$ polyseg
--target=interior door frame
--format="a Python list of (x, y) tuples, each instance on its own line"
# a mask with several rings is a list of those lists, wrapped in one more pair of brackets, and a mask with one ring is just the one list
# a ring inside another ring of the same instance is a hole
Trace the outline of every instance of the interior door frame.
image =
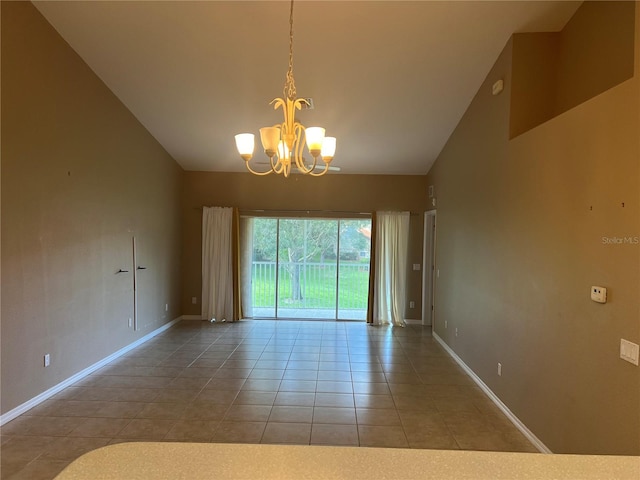
[(423, 251), (423, 261), (422, 298), (422, 325), (434, 327), (435, 323), (435, 309), (436, 269), (436, 249), (437, 243), (436, 210), (425, 211), (424, 218)]

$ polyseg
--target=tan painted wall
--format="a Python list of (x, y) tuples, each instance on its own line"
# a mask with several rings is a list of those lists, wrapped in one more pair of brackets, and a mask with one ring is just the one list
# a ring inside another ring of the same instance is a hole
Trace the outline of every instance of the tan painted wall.
[[(182, 171), (174, 161), (61, 38), (29, 2), (2, 2), (2, 49), (1, 53), (2, 109), (2, 278), (1, 361), (2, 410), (3, 414), (180, 315), (181, 193)], [(139, 240), (140, 262), (149, 268), (141, 279), (140, 332), (128, 328), (128, 318), (133, 316), (132, 274), (114, 274), (120, 268), (132, 270), (132, 236)], [(51, 354), (51, 367), (43, 368), (43, 354)]]
[[(640, 12), (635, 11), (635, 77), (509, 141), (509, 114), (511, 94), (512, 43), (505, 48), (427, 178), (437, 191), (438, 238), (437, 265), (441, 273), (436, 288), (436, 331), (531, 431), (556, 453), (640, 454), (640, 368), (618, 358), (621, 337), (640, 344), (640, 247), (633, 239), (640, 237), (640, 100), (638, 27)], [(590, 301), (590, 286), (599, 285), (609, 288), (609, 302), (603, 305)], [(495, 98), (491, 94), (491, 85), (499, 78), (505, 78), (505, 92)], [(613, 244), (604, 242), (602, 237), (632, 237), (631, 243)], [(502, 377), (497, 376), (497, 362), (502, 362)], [(582, 28), (599, 28), (595, 22)]]
[[(184, 221), (183, 244), (183, 314), (200, 315), (201, 277), (201, 223), (203, 206), (233, 206), (241, 209), (290, 210), (320, 210), (330, 212), (370, 212), (380, 210), (400, 210), (413, 212), (410, 223), (409, 265), (422, 262), (423, 213), (427, 202), (426, 176), (335, 175), (331, 174), (316, 179), (294, 174), (288, 179), (278, 176), (257, 177), (248, 173), (185, 172), (183, 212)], [(406, 318), (421, 319), (421, 271), (414, 271), (408, 268), (407, 305)], [(415, 309), (408, 309), (409, 300), (415, 301)], [(198, 305), (191, 304), (191, 297), (197, 297)]]

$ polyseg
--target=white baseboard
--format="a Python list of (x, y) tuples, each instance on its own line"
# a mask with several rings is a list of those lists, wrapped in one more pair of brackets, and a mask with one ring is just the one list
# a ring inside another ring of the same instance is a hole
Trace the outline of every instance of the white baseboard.
[(521, 420), (517, 418), (499, 398), (464, 362), (444, 341), (444, 340), (433, 331), (433, 337), (461, 367), (490, 399), (505, 415), (524, 436), (537, 448), (539, 452), (549, 454), (553, 453), (546, 445), (531, 432)]
[(22, 404), (0, 416), (0, 426), (10, 421), (31, 409), (71, 385), (130, 351), (146, 342), (181, 321), (182, 317), (178, 317), (132, 343), (70, 377), (60, 383)]

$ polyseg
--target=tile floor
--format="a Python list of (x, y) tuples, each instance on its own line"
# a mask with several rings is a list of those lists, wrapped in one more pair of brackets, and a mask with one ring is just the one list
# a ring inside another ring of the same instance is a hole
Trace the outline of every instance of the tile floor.
[(402, 328), (371, 326), (358, 322), (281, 321), (255, 320), (231, 324), (184, 321), (1, 427), (1, 479), (50, 479), (81, 454), (108, 444), (136, 441), (263, 443), (536, 452), (534, 448), (431, 337), (430, 329), (414, 323)]

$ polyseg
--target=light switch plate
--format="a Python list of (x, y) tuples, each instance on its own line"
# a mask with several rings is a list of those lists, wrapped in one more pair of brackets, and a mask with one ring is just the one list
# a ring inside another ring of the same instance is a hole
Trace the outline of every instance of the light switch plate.
[(640, 347), (639, 345), (624, 339), (621, 339), (620, 344), (620, 358), (629, 362), (637, 366), (639, 365), (639, 353)]
[(596, 302), (601, 303), (606, 303), (607, 295), (607, 289), (603, 287), (596, 286), (592, 286), (591, 289), (591, 299)]

